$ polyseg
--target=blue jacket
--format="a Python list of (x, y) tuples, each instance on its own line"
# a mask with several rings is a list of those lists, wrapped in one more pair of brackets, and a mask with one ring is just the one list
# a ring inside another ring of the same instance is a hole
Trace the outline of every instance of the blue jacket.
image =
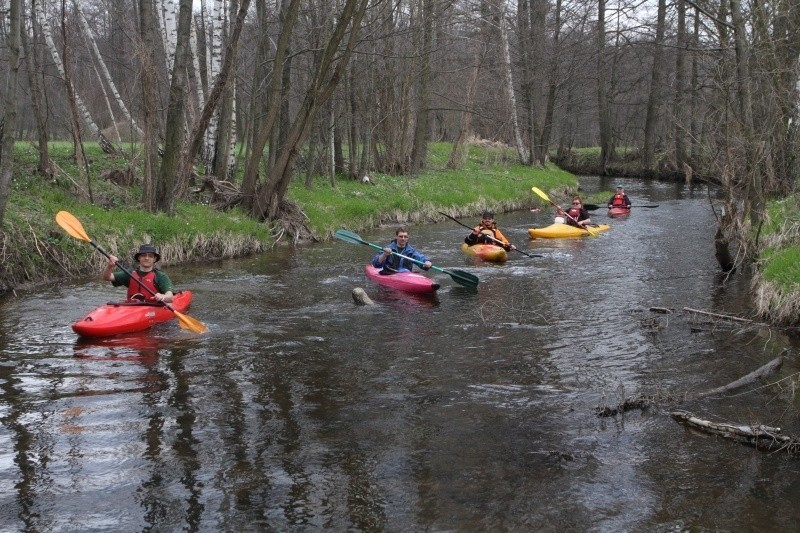
[[(399, 271), (412, 271), (414, 263), (407, 259), (401, 258), (393, 254), (388, 257), (384, 262), (381, 257), (383, 252), (379, 251), (372, 260), (372, 265), (376, 268), (380, 269), (386, 267), (392, 270)], [(429, 258), (419, 252), (411, 245), (407, 244), (403, 250), (398, 250), (396, 240), (392, 240), (388, 246), (395, 252), (412, 258), (422, 263), (429, 261)]]

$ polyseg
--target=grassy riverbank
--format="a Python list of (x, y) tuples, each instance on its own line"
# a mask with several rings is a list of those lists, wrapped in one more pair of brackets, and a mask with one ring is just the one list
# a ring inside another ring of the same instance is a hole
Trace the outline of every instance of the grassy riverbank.
[[(105, 259), (87, 244), (68, 236), (54, 221), (55, 214), (64, 209), (79, 218), (90, 238), (108, 252), (127, 259), (140, 242), (154, 242), (159, 246), (165, 265), (238, 257), (264, 252), (284, 238), (279, 227), (259, 223), (237, 209), (221, 212), (207, 206), (199, 195), (192, 201), (178, 202), (175, 217), (141, 212), (141, 190), (137, 185), (121, 186), (100, 178), (110, 170), (127, 168), (127, 159), (103, 153), (96, 144), (90, 143), (85, 146), (91, 163), (89, 179), (80, 178), (71, 156), (71, 143), (51, 143), (50, 151), (58, 170), (52, 180), (36, 174), (36, 151), (27, 143), (19, 143), (16, 149), (16, 169), (0, 242), (0, 293), (75, 276), (89, 276), (99, 272)], [(436, 142), (429, 149), (429, 170), (414, 178), (373, 175), (369, 184), (339, 179), (334, 188), (327, 179), (318, 178), (311, 189), (304, 188), (300, 180), (291, 187), (288, 196), (302, 211), (307, 232), (313, 239), (327, 239), (337, 228), (346, 227), (356, 231), (384, 224), (401, 222), (422, 223), (444, 220), (439, 210), (455, 216), (475, 215), (486, 207), (501, 212), (542, 204), (529, 190), (533, 184), (547, 191), (564, 191), (576, 188), (577, 178), (553, 166), (543, 169), (534, 169), (516, 164), (514, 154), (500, 147), (471, 147), (465, 169), (458, 171), (444, 169), (451, 145)]]

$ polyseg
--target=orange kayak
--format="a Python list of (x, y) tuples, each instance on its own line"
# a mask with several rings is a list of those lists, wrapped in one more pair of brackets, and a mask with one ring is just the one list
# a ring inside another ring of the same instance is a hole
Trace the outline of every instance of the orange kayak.
[(492, 262), (505, 262), (508, 257), (506, 250), (500, 246), (491, 244), (476, 244), (471, 246), (465, 243), (463, 243), (461, 247), (462, 251), (468, 256), (477, 257), (485, 261)]

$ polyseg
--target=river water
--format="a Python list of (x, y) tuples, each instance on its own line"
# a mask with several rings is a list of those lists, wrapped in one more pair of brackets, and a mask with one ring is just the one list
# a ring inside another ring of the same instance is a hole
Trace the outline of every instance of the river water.
[[(749, 317), (748, 276), (738, 273), (727, 280), (718, 274), (713, 252), (714, 219), (706, 190), (681, 184), (622, 180), (634, 204), (660, 207), (635, 209), (627, 219), (610, 219), (600, 210), (592, 218), (613, 228), (599, 238), (530, 241), (526, 228), (548, 224), (553, 211), (498, 214), (503, 232), (533, 259), (513, 251), (506, 265), (477, 264), (465, 259), (458, 248), (467, 230), (451, 221), (411, 228), (412, 242), (440, 267), (466, 270), (481, 278), (477, 291), (461, 287), (443, 273), (430, 272), (443, 286), (434, 298), (408, 297), (372, 284), (362, 272), (374, 249), (337, 241), (275, 251), (260, 257), (167, 269), (177, 286), (196, 292), (190, 315), (206, 324), (211, 332), (198, 337), (170, 322), (138, 336), (92, 343), (76, 339), (69, 325), (93, 307), (122, 296), (120, 289), (89, 279), (4, 299), (0, 311), (0, 531), (261, 531), (265, 530), (452, 531), (643, 531), (795, 529), (800, 521), (800, 462), (782, 453), (771, 454), (685, 429), (670, 418), (669, 410), (679, 406), (709, 420), (776, 425), (792, 436), (800, 434), (792, 375), (798, 371), (797, 341), (776, 330), (692, 315), (684, 307)], [(697, 392), (725, 385), (782, 354), (788, 358), (772, 385), (678, 405), (661, 405), (601, 419), (596, 410), (642, 394)], [(365, 240), (383, 245), (392, 237), (394, 227), (360, 233)], [(357, 307), (350, 296), (354, 287), (363, 287), (377, 305)], [(611, 190), (616, 182), (584, 177), (584, 188)]]

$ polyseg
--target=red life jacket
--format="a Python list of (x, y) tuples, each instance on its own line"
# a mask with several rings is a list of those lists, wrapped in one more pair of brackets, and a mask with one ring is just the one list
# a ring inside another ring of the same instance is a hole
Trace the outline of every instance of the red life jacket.
[[(153, 295), (159, 291), (155, 285), (156, 275), (155, 269), (140, 276), (138, 271), (131, 272), (131, 279), (128, 284), (127, 299), (129, 300), (133, 300), (135, 295), (140, 294), (145, 297), (145, 301), (152, 302), (156, 301)], [(151, 289), (152, 293), (149, 292), (136, 281), (137, 279), (141, 281), (143, 285)]]
[(567, 209), (567, 214), (571, 217), (578, 221), (581, 214), (581, 209), (572, 207), (574, 208)]
[(626, 204), (624, 200), (624, 195), (622, 194), (615, 194), (612, 199), (611, 205), (617, 207), (626, 207)]

